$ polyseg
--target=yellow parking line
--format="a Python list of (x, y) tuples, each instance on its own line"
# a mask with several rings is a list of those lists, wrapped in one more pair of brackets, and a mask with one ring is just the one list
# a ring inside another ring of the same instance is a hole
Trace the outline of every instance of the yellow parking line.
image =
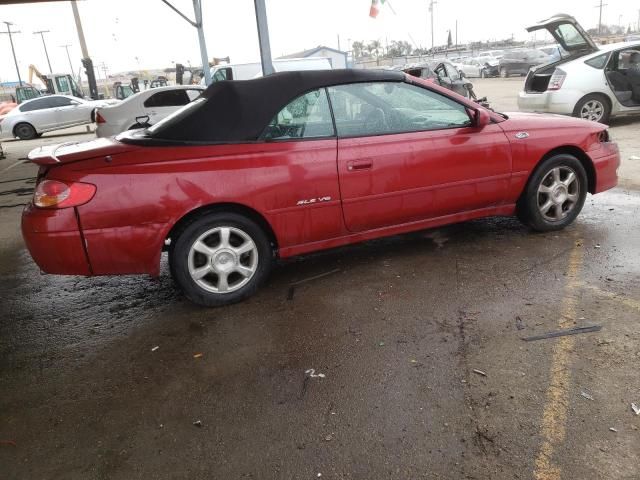
[[(559, 480), (561, 476), (561, 468), (554, 463), (554, 453), (557, 447), (564, 441), (566, 434), (566, 422), (569, 392), (570, 373), (571, 361), (570, 354), (574, 346), (575, 340), (574, 336), (560, 337), (554, 346), (550, 372), (550, 382), (547, 390), (540, 434), (542, 441), (535, 463), (534, 472), (535, 480)], [(576, 242), (576, 246), (571, 250), (567, 272), (568, 281), (565, 290), (565, 297), (563, 301), (560, 318), (559, 327), (566, 328), (572, 325), (572, 319), (576, 319), (577, 305), (576, 293), (581, 285), (578, 276), (583, 257), (581, 242)]]
[(584, 285), (584, 287), (589, 289), (595, 292), (601, 296), (614, 300), (630, 308), (640, 311), (640, 301), (629, 298), (624, 297), (612, 292), (603, 290), (595, 286), (591, 285)]

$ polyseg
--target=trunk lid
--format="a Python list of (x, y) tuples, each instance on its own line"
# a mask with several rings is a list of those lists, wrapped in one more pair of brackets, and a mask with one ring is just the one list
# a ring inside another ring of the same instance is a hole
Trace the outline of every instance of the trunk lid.
[(102, 156), (112, 155), (122, 153), (133, 150), (140, 147), (134, 145), (121, 143), (113, 138), (97, 138), (97, 139), (85, 142), (73, 142), (43, 146), (33, 150), (28, 155), (28, 159), (35, 164), (51, 166), (74, 162)]
[(597, 51), (598, 47), (590, 36), (581, 26), (574, 17), (566, 14), (558, 14), (525, 29), (529, 32), (546, 29), (554, 38), (560, 46), (572, 56), (576, 53), (588, 54)]

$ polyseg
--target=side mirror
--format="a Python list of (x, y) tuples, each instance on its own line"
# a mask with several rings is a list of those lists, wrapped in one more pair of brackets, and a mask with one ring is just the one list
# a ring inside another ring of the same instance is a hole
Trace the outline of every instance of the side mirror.
[(488, 111), (480, 107), (475, 114), (475, 126), (480, 129), (484, 128), (491, 123), (491, 117)]

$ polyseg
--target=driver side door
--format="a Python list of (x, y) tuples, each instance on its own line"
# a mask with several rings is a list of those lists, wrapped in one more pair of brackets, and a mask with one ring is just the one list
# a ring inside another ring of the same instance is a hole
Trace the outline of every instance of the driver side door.
[(420, 86), (399, 82), (373, 82), (342, 85), (328, 88), (338, 134), (338, 172), (345, 223), (348, 230), (356, 232), (439, 217), (496, 206), (503, 203), (511, 174), (511, 155), (508, 140), (498, 124), (490, 124), (481, 129), (475, 127), (465, 106), (441, 94)]

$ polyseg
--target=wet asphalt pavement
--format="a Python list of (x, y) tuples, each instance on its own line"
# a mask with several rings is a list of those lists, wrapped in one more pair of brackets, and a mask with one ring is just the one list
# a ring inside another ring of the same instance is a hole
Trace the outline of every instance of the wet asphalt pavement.
[[(164, 258), (161, 277), (80, 278), (41, 275), (24, 248), (19, 231), (20, 206), (30, 198), (35, 170), (31, 165), (10, 166), (37, 144), (87, 138), (91, 135), (46, 136), (38, 141), (5, 143), (9, 158), (0, 163), (0, 479), (256, 478), (265, 479), (373, 479), (640, 479), (640, 417), (631, 412), (631, 403), (640, 404), (640, 226), (640, 180), (631, 156), (640, 155), (639, 121), (614, 121), (613, 137), (622, 141), (624, 187), (588, 198), (578, 222), (561, 232), (534, 235), (512, 218), (491, 218), (366, 243), (281, 262), (264, 288), (251, 300), (227, 308), (208, 310), (189, 305), (173, 287)], [(558, 329), (599, 324), (600, 332), (529, 342), (521, 338)], [(505, 83), (499, 79), (477, 82), (487, 93), (499, 102)], [(290, 284), (322, 274), (328, 275), (290, 288)], [(517, 91), (516, 79), (505, 81)]]

